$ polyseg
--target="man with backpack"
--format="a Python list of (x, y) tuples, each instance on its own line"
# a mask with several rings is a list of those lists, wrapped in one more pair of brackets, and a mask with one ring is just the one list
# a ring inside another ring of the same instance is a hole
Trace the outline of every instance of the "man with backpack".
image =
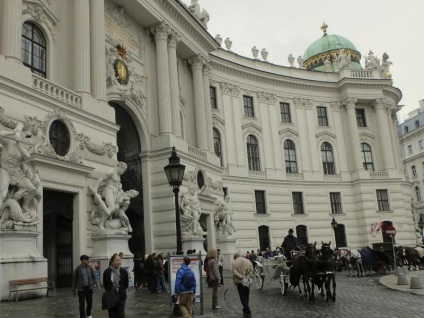
[(196, 281), (194, 273), (190, 268), (189, 265), (191, 261), (190, 257), (185, 256), (183, 260), (183, 264), (176, 274), (175, 289), (174, 291), (175, 295), (178, 295), (178, 301), (181, 314), (184, 318), (192, 318), (192, 312), (193, 302), (195, 297), (196, 287)]

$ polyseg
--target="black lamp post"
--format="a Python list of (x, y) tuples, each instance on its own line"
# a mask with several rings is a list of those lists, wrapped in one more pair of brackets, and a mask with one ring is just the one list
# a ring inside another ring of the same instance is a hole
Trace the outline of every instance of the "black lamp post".
[(424, 222), (423, 217), (424, 215), (422, 214), (421, 213), (420, 218), (418, 222), (418, 225), (421, 231), (421, 238), (423, 242), (422, 243), (424, 244), (423, 238), (422, 233), (423, 235)]
[(333, 228), (334, 232), (335, 239), (336, 249), (338, 248), (337, 243), (336, 233), (336, 229), (338, 224), (334, 217), (334, 215), (331, 222), (331, 227)]
[(177, 255), (183, 255), (182, 244), (182, 239), (180, 223), (180, 215), (178, 198), (179, 188), (181, 186), (184, 174), (185, 169), (184, 165), (180, 163), (180, 158), (177, 156), (175, 147), (173, 146), (171, 156), (169, 159), (169, 163), (164, 169), (170, 186), (173, 187), (173, 190), (175, 198), (176, 227), (177, 241)]

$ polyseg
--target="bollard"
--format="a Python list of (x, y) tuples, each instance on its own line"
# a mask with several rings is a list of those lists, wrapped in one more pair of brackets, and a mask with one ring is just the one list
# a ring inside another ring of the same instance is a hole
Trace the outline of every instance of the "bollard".
[(420, 277), (414, 276), (412, 278), (411, 276), (410, 285), (410, 289), (423, 289), (423, 287)]
[(402, 267), (402, 272), (406, 275), (410, 274), (409, 273), (408, 268), (409, 267), (406, 266)]
[(397, 286), (398, 285), (409, 285), (408, 280), (404, 273), (400, 273), (398, 276)]
[(395, 276), (399, 276), (400, 273), (402, 273), (402, 268), (398, 267), (396, 267), (395, 270)]

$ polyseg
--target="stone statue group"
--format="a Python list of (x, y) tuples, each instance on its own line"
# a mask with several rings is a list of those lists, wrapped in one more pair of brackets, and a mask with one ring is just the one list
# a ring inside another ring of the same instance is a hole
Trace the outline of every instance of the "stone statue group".
[(38, 172), (34, 172), (27, 164), (30, 158), (30, 154), (24, 146), (22, 142), (24, 124), (17, 122), (15, 128), (10, 131), (0, 131), (0, 143), (2, 147), (0, 157), (0, 230), (14, 230), (19, 225), (21, 230), (36, 230), (33, 226), (38, 223), (37, 211), (37, 207), (42, 197), (42, 187)]

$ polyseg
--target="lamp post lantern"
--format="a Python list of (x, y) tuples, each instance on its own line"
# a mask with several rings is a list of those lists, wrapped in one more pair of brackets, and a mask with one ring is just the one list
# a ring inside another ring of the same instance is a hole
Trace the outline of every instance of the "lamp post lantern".
[(334, 217), (334, 215), (331, 222), (331, 227), (333, 228), (334, 232), (335, 239), (336, 249), (338, 248), (337, 244), (336, 231), (338, 223), (337, 222)]
[(181, 186), (184, 174), (185, 169), (184, 165), (180, 163), (180, 158), (177, 156), (175, 146), (172, 149), (171, 157), (169, 157), (169, 164), (166, 166), (164, 168), (169, 184), (173, 189), (175, 200), (176, 227), (177, 241), (177, 255), (183, 255), (182, 244), (182, 239), (180, 223), (180, 215), (178, 198), (179, 188)]
[(420, 216), (419, 222), (418, 220), (418, 225), (421, 231), (421, 236), (422, 244), (424, 244), (423, 239), (423, 234), (424, 222), (424, 218), (423, 220), (424, 215), (422, 213)]

